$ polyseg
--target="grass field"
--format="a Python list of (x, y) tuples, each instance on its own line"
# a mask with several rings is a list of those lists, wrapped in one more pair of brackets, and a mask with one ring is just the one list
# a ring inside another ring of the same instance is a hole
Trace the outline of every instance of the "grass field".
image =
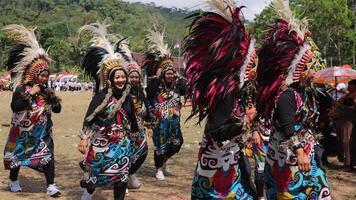
[[(62, 112), (59, 114), (53, 114), (56, 169), (56, 183), (63, 193), (61, 199), (79, 199), (83, 190), (80, 188), (79, 183), (82, 177), (82, 172), (77, 163), (84, 157), (77, 151), (77, 144), (79, 140), (77, 136), (82, 125), (84, 114), (85, 113), (91, 97), (91, 92), (59, 92), (58, 94), (62, 99)], [(184, 143), (181, 150), (178, 155), (174, 156), (168, 163), (175, 176), (168, 176), (165, 181), (157, 181), (154, 177), (155, 172), (153, 158), (152, 141), (149, 139), (149, 155), (142, 167), (138, 172), (138, 176), (144, 185), (138, 190), (130, 190), (125, 199), (132, 200), (139, 200), (143, 199), (152, 200), (182, 200), (190, 199), (191, 183), (197, 155), (198, 146), (202, 136), (203, 128), (195, 126), (193, 121), (186, 124), (182, 124), (182, 130), (184, 137)], [(6, 200), (29, 199), (47, 199), (46, 193), (45, 179), (43, 175), (27, 168), (23, 167), (20, 172), (19, 178), (23, 191), (20, 193), (9, 193), (7, 187), (9, 171), (5, 171), (3, 165), (0, 163), (0, 200)], [(335, 158), (331, 158), (332, 164), (327, 170), (328, 179), (330, 183), (333, 199), (339, 200), (356, 199), (356, 174), (341, 171), (341, 163), (338, 163)], [(12, 94), (9, 92), (0, 92), (0, 148), (3, 149), (8, 133), (11, 115), (10, 104)], [(93, 199), (103, 200), (106, 199), (113, 199), (111, 187), (97, 190)], [(186, 119), (189, 108), (184, 108), (182, 112), (182, 122)], [(0, 158), (2, 160), (3, 153), (1, 151)]]

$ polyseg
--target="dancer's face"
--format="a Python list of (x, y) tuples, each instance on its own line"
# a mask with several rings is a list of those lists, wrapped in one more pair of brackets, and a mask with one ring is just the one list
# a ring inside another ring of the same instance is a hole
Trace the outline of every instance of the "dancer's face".
[(138, 72), (134, 71), (135, 72), (131, 72), (129, 76), (129, 80), (132, 85), (135, 86), (139, 85), (140, 81), (140, 77)]
[(164, 75), (164, 79), (166, 83), (172, 83), (173, 82), (175, 78), (174, 75), (175, 75), (173, 70), (169, 70), (165, 72)]
[(114, 86), (118, 89), (123, 89), (125, 87), (127, 79), (125, 74), (122, 70), (118, 70), (115, 72), (114, 79)]
[(49, 73), (48, 71), (44, 71), (40, 73), (37, 78), (36, 82), (41, 85), (43, 86), (47, 85), (49, 78)]

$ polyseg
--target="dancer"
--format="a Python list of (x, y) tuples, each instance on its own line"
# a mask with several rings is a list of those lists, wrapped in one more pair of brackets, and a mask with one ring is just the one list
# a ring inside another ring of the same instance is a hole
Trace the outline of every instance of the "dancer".
[[(79, 146), (79, 151), (86, 155), (86, 159), (79, 164), (85, 172), (85, 178), (80, 183), (85, 190), (82, 196), (83, 200), (91, 199), (93, 193), (96, 187), (105, 186), (110, 184), (114, 185), (114, 199), (124, 199), (131, 162), (131, 157), (135, 151), (132, 136), (137, 135), (139, 131), (135, 114), (135, 109), (133, 101), (130, 95), (130, 84), (128, 84), (128, 74), (123, 62), (118, 53), (115, 53), (114, 48), (107, 39), (106, 25), (96, 23), (80, 27), (80, 34), (86, 34), (92, 37), (91, 44), (86, 53), (83, 64), (83, 68), (97, 81), (98, 88), (88, 108), (83, 125), (83, 130), (80, 136), (81, 140)], [(88, 153), (86, 148), (90, 142)]]
[(120, 53), (128, 65), (128, 74), (129, 80), (131, 87), (130, 93), (134, 104), (136, 117), (139, 129), (138, 135), (133, 136), (135, 151), (132, 157), (131, 162), (131, 167), (129, 173), (128, 188), (134, 189), (138, 189), (142, 185), (135, 173), (141, 167), (145, 160), (147, 156), (148, 152), (147, 139), (145, 126), (147, 129), (147, 135), (152, 135), (152, 129), (153, 125), (151, 122), (151, 118), (149, 110), (149, 104), (145, 94), (144, 89), (142, 83), (142, 71), (140, 66), (134, 60), (131, 52), (128, 47), (128, 40), (124, 39), (119, 41), (117, 45), (116, 51)]
[(61, 194), (54, 182), (55, 175), (54, 154), (54, 149), (52, 135), (52, 128), (53, 124), (51, 118), (52, 112), (56, 113), (60, 113), (61, 109), (60, 99), (56, 96), (54, 91), (47, 86), (49, 75), (49, 65), (50, 59), (46, 51), (40, 45), (37, 40), (33, 29), (28, 29), (21, 25), (12, 24), (4, 27), (3, 30), (8, 37), (14, 40), (16, 46), (11, 50), (7, 65), (12, 71), (13, 90), (14, 90), (11, 106), (13, 113), (11, 123), (11, 127), (7, 142), (5, 147), (4, 156), (5, 169), (10, 169), (10, 178), (9, 187), (11, 192), (18, 192), (22, 191), (18, 179), (18, 175), (20, 170), (20, 166), (27, 166), (45, 174), (47, 185), (47, 195), (58, 198)]
[(255, 183), (257, 194), (257, 198), (260, 200), (266, 199), (264, 198), (265, 190), (264, 171), (267, 155), (267, 149), (271, 131), (268, 127), (267, 121), (265, 119), (261, 118), (254, 123), (254, 125), (251, 137), (248, 140), (247, 146), (245, 148), (245, 154), (250, 157), (252, 157), (255, 161), (255, 166), (254, 170), (255, 178)]
[(267, 153), (267, 159), (265, 169), (265, 177), (267, 189), (267, 199), (331, 199), (329, 186), (325, 176), (325, 172), (321, 168), (318, 156), (319, 150), (315, 136), (315, 129), (316, 121), (318, 116), (317, 105), (314, 95), (316, 93), (310, 81), (313, 75), (313, 70), (308, 67), (313, 55), (310, 44), (307, 37), (309, 36), (307, 28), (306, 20), (300, 20), (295, 17), (289, 7), (289, 1), (283, 0), (274, 0), (272, 3), (274, 8), (281, 18), (277, 20), (275, 26), (269, 29), (267, 36), (262, 47), (259, 52), (259, 63), (257, 71), (257, 77), (260, 97), (258, 101), (259, 111), (263, 118), (268, 119), (269, 128), (272, 132), (269, 143)]
[(180, 126), (180, 110), (182, 106), (180, 97), (186, 94), (186, 84), (184, 80), (176, 76), (176, 72), (173, 65), (173, 61), (170, 54), (170, 51), (163, 40), (164, 36), (156, 30), (150, 30), (148, 37), (148, 40), (151, 46), (146, 56), (144, 65), (149, 77), (153, 77), (149, 81), (147, 89), (147, 95), (150, 105), (150, 111), (152, 112), (152, 116), (157, 124), (153, 131), (154, 155), (154, 159), (156, 170), (157, 168), (156, 175), (157, 180), (164, 180), (166, 175), (170, 174), (166, 164), (168, 159), (177, 153), (178, 153), (183, 143), (183, 138)]
[(255, 62), (256, 55), (254, 46), (255, 42), (246, 31), (240, 16), (242, 7), (236, 7), (231, 1), (221, 0), (206, 1), (213, 11), (192, 15), (193, 18), (189, 34), (186, 38), (184, 51), (187, 62), (186, 74), (188, 78), (188, 94), (192, 99), (192, 112), (188, 120), (197, 114), (199, 123), (206, 117), (207, 118), (203, 137), (199, 151), (197, 164), (192, 184), (191, 199), (255, 199), (255, 190), (250, 180), (250, 167), (247, 159), (242, 152), (246, 136), (244, 133), (251, 132), (252, 123), (257, 113), (253, 102), (255, 98), (255, 86), (252, 81), (256, 74), (252, 69)]

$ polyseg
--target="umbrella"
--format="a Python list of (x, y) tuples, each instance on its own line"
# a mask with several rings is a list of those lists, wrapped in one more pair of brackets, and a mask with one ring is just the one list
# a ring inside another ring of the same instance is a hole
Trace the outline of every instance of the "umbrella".
[(326, 84), (337, 85), (337, 83), (346, 83), (351, 80), (354, 79), (356, 79), (356, 70), (351, 69), (342, 67), (330, 67), (332, 68), (327, 68), (316, 72), (314, 78), (313, 82), (316, 83), (322, 84)]

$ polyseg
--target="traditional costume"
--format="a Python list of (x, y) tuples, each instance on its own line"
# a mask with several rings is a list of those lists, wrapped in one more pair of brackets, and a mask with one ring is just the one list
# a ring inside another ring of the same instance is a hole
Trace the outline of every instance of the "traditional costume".
[(192, 15), (193, 21), (190, 27), (190, 32), (185, 41), (185, 57), (187, 61), (186, 73), (188, 80), (188, 95), (192, 100), (192, 113), (190, 118), (197, 115), (199, 123), (207, 116), (203, 139), (199, 151), (198, 160), (192, 185), (191, 199), (254, 199), (255, 192), (250, 180), (250, 167), (247, 159), (242, 152), (246, 138), (244, 133), (249, 131), (250, 125), (247, 121), (246, 108), (255, 98), (255, 86), (251, 80), (255, 78), (255, 73), (252, 71), (256, 56), (254, 45), (255, 41), (245, 29), (244, 25), (240, 18), (242, 7), (237, 7), (230, 1), (211, 0), (207, 2), (212, 11)]
[[(289, 7), (289, 1), (283, 0), (275, 0), (271, 3), (281, 18), (277, 20), (275, 26), (270, 28), (262, 46), (258, 53), (259, 63), (257, 70), (257, 77), (260, 97), (258, 101), (259, 108), (258, 110), (262, 117), (267, 120), (272, 134), (268, 145), (267, 158), (265, 169), (265, 177), (267, 188), (267, 195), (268, 199), (330, 199), (330, 192), (328, 183), (325, 176), (325, 172), (321, 169), (320, 156), (318, 153), (319, 147), (315, 135), (315, 131), (316, 121), (318, 117), (317, 103), (315, 97), (315, 92), (311, 84), (306, 80), (310, 65), (308, 64), (312, 59), (313, 55), (311, 49), (312, 48), (307, 38), (307, 24), (305, 19), (300, 20), (295, 17)], [(310, 171), (304, 173), (298, 169), (298, 159), (296, 154), (296, 150), (301, 148), (310, 161)]]
[[(155, 30), (151, 30), (147, 37), (150, 47), (146, 56), (143, 67), (147, 70), (147, 74), (150, 78), (147, 89), (147, 95), (150, 106), (150, 111), (154, 120), (157, 124), (153, 129), (154, 157), (155, 165), (157, 169), (156, 177), (159, 181), (164, 179), (163, 168), (169, 158), (178, 153), (183, 143), (183, 138), (180, 126), (180, 110), (182, 106), (181, 101), (181, 96), (185, 95), (186, 89), (186, 85), (183, 79), (178, 77), (173, 65), (173, 61), (167, 44), (164, 44), (164, 35)], [(171, 74), (173, 76), (171, 82), (167, 78), (167, 74)]]
[[(130, 94), (133, 100), (134, 105), (135, 109), (135, 113), (139, 129), (139, 132), (135, 135), (131, 135), (134, 142), (135, 151), (131, 159), (131, 167), (129, 171), (129, 177), (128, 188), (138, 189), (141, 185), (135, 174), (144, 162), (147, 156), (148, 152), (147, 140), (146, 133), (146, 128), (152, 128), (151, 118), (149, 110), (149, 105), (142, 83), (142, 72), (141, 68), (133, 58), (131, 51), (129, 49), (127, 39), (122, 39), (117, 44), (116, 51), (119, 52), (124, 59), (127, 65), (128, 75), (131, 85)], [(131, 77), (136, 76), (138, 82), (131, 82)]]
[[(134, 142), (132, 138), (139, 131), (135, 114), (135, 109), (133, 101), (130, 95), (130, 83), (128, 85), (127, 70), (119, 53), (115, 52), (114, 47), (107, 39), (106, 25), (95, 23), (80, 28), (80, 34), (86, 34), (92, 37), (91, 42), (84, 59), (83, 66), (87, 73), (93, 76), (98, 86), (97, 90), (90, 104), (84, 120), (82, 132), (80, 136), (82, 140), (90, 140), (89, 149), (85, 160), (79, 163), (85, 173), (85, 177), (80, 183), (82, 187), (86, 189), (83, 194), (82, 199), (90, 199), (93, 192), (96, 187), (114, 184), (114, 199), (123, 199), (125, 195), (129, 171), (131, 164), (131, 158), (135, 151)], [(121, 89), (114, 86), (115, 74), (120, 71), (124, 73), (126, 80), (125, 85)]]
[[(9, 38), (13, 39), (16, 44), (10, 53), (7, 66), (12, 69), (13, 95), (11, 106), (13, 113), (11, 123), (11, 127), (7, 142), (5, 146), (4, 157), (5, 169), (10, 169), (10, 180), (9, 187), (12, 192), (20, 192), (21, 188), (17, 179), (18, 174), (21, 166), (27, 166), (45, 174), (48, 186), (47, 190), (47, 194), (53, 197), (60, 196), (60, 192), (54, 183), (55, 170), (54, 165), (54, 149), (52, 135), (52, 128), (53, 124), (51, 118), (52, 112), (57, 113), (61, 112), (61, 107), (60, 100), (47, 85), (50, 59), (46, 51), (40, 45), (37, 40), (33, 29), (28, 29), (21, 25), (14, 24), (3, 27), (5, 33)], [(33, 93), (32, 91), (34, 87), (40, 87), (39, 92)], [(43, 82), (39, 76), (47, 77)]]

